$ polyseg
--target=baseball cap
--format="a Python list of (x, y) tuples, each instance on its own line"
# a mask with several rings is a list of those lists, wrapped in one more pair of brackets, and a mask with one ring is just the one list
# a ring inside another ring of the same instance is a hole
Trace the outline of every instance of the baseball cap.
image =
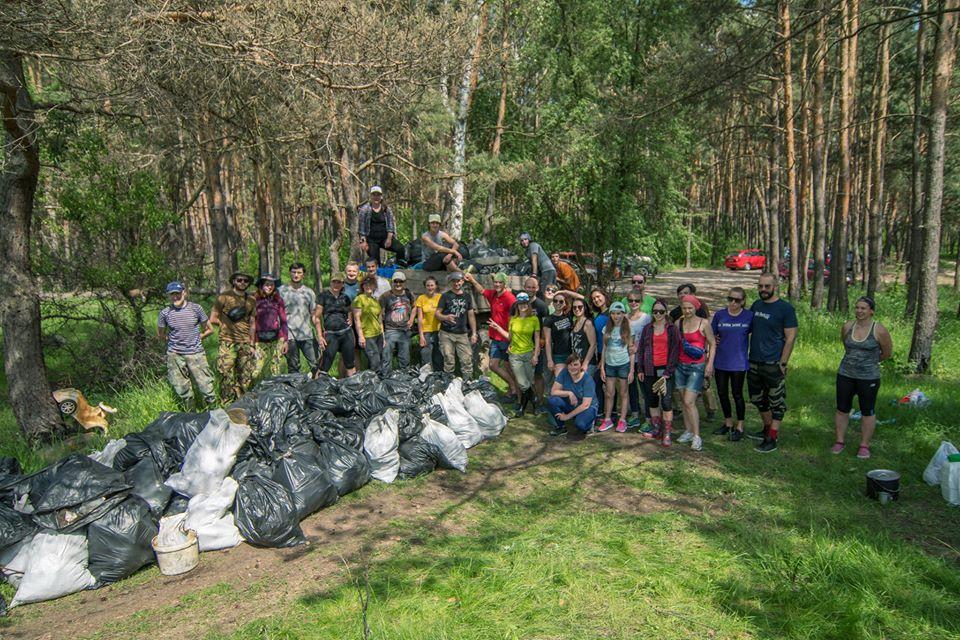
[(532, 240), (532, 237), (530, 233), (526, 232), (522, 232), (519, 237), (520, 240)]
[(447, 281), (450, 282), (461, 280), (465, 279), (461, 272), (451, 272), (447, 277)]
[(432, 223), (435, 222), (440, 223), (442, 219), (440, 215), (438, 214), (430, 214), (428, 217), (428, 223)]
[(506, 273), (500, 272), (494, 274), (492, 278), (494, 282), (501, 282), (505, 284), (507, 283), (509, 279)]
[(165, 293), (168, 294), (182, 292), (186, 289), (182, 282), (176, 281), (172, 281), (166, 285), (165, 289)]
[(274, 275), (270, 273), (261, 274), (257, 282), (257, 286), (261, 285), (265, 282), (272, 282), (275, 286), (279, 282), (279, 278)]
[(521, 303), (526, 303), (530, 302), (530, 295), (525, 292), (519, 292), (516, 297), (516, 302)]
[(392, 276), (392, 281), (400, 281), (404, 282), (408, 279), (403, 271), (395, 271)]
[(338, 281), (343, 282), (345, 278), (344, 279), (344, 274), (341, 272), (334, 272), (330, 277), (330, 282)]
[(370, 187), (370, 194), (382, 194), (383, 192), (382, 188), (378, 185), (377, 185)]
[(619, 312), (624, 313), (627, 311), (622, 303), (618, 301), (610, 305), (609, 312)]

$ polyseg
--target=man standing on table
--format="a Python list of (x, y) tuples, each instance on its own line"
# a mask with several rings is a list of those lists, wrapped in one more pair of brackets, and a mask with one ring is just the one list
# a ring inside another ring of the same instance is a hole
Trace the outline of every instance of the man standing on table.
[(251, 276), (238, 272), (231, 275), (232, 289), (222, 293), (217, 297), (211, 312), (209, 322), (210, 326), (219, 326), (219, 342), (217, 366), (220, 377), (220, 395), (224, 404), (228, 404), (240, 398), (249, 388), (257, 369), (256, 353), (250, 337), (250, 323), (256, 304), (255, 296), (249, 294), (247, 290), (252, 280)]
[(171, 303), (161, 310), (157, 322), (159, 339), (167, 342), (166, 360), (168, 373), (168, 380), (180, 399), (185, 410), (191, 412), (194, 408), (193, 383), (202, 395), (202, 404), (199, 408), (203, 410), (216, 403), (213, 377), (201, 340), (212, 333), (207, 316), (200, 305), (187, 301), (186, 288), (182, 283), (175, 281), (168, 284), (165, 289)]
[(308, 371), (314, 371), (319, 364), (318, 345), (314, 332), (320, 333), (320, 322), (315, 313), (317, 304), (316, 293), (309, 287), (304, 284), (305, 268), (302, 263), (296, 262), (289, 267), (290, 284), (280, 285), (278, 292), (284, 303), (287, 319), (287, 325), (289, 336), (286, 356), (288, 373), (300, 373), (300, 354), (302, 353), (308, 364)]
[(476, 319), (473, 307), (471, 295), (463, 290), (464, 274), (456, 270), (448, 275), (449, 290), (442, 294), (435, 316), (440, 322), (439, 342), (444, 361), (444, 372), (454, 373), (457, 359), (459, 359), (463, 379), (471, 379), (473, 374), (473, 360), (472, 347), (477, 341)]
[(381, 249), (394, 253), (398, 258), (402, 258), (404, 254), (403, 247), (396, 241), (396, 223), (394, 215), (389, 206), (384, 202), (383, 191), (380, 186), (373, 186), (370, 190), (369, 202), (360, 206), (357, 212), (358, 216), (358, 245), (369, 257), (374, 259), (379, 264)]
[(525, 251), (525, 255), (530, 262), (532, 270), (532, 275), (538, 277), (540, 286), (541, 293), (546, 286), (551, 284), (556, 285), (557, 281), (557, 272), (555, 267), (546, 253), (539, 243), (533, 242), (530, 234), (526, 232), (520, 233), (520, 243)]
[(753, 318), (749, 349), (749, 370), (747, 374), (747, 382), (751, 401), (761, 413), (763, 424), (762, 431), (749, 434), (751, 438), (763, 441), (754, 450), (763, 453), (776, 451), (779, 429), (786, 410), (786, 376), (788, 364), (797, 334), (798, 323), (794, 307), (778, 297), (778, 277), (770, 273), (763, 273), (758, 280), (759, 299), (752, 304)]

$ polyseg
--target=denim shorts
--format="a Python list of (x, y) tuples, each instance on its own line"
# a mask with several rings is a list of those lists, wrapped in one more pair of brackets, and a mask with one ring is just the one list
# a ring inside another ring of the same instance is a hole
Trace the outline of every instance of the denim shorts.
[(491, 340), (489, 347), (489, 356), (491, 359), (506, 360), (509, 358), (508, 349), (510, 344), (509, 341), (497, 340)]
[(705, 363), (691, 364), (680, 363), (677, 367), (674, 375), (676, 388), (689, 390), (698, 393), (702, 391), (705, 377)]
[(606, 377), (608, 380), (614, 378), (627, 379), (630, 371), (630, 362), (622, 365), (613, 365), (605, 364), (604, 368)]

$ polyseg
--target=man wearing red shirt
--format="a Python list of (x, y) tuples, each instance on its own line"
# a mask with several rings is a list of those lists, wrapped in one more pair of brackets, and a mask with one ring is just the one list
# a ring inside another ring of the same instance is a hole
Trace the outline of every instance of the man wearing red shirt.
[[(484, 289), (472, 274), (466, 273), (464, 278), (473, 286), (474, 290), (485, 298), (491, 307), (490, 320), (505, 328), (509, 325), (510, 315), (510, 309), (516, 301), (514, 294), (507, 287), (508, 276), (502, 272), (493, 275), (493, 289)], [(490, 340), (489, 357), (489, 369), (495, 373), (507, 383), (509, 388), (509, 396), (516, 398), (518, 393), (518, 387), (508, 361), (508, 352), (509, 342), (502, 339), (502, 335), (488, 327), (488, 335)]]

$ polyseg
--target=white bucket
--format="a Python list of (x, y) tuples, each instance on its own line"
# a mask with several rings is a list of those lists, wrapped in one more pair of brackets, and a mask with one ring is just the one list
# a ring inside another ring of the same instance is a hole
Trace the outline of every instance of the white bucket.
[(187, 541), (182, 544), (169, 547), (158, 547), (158, 540), (155, 536), (151, 542), (156, 555), (160, 571), (163, 575), (172, 576), (188, 572), (196, 567), (199, 562), (199, 548), (198, 539), (194, 530), (186, 530)]

